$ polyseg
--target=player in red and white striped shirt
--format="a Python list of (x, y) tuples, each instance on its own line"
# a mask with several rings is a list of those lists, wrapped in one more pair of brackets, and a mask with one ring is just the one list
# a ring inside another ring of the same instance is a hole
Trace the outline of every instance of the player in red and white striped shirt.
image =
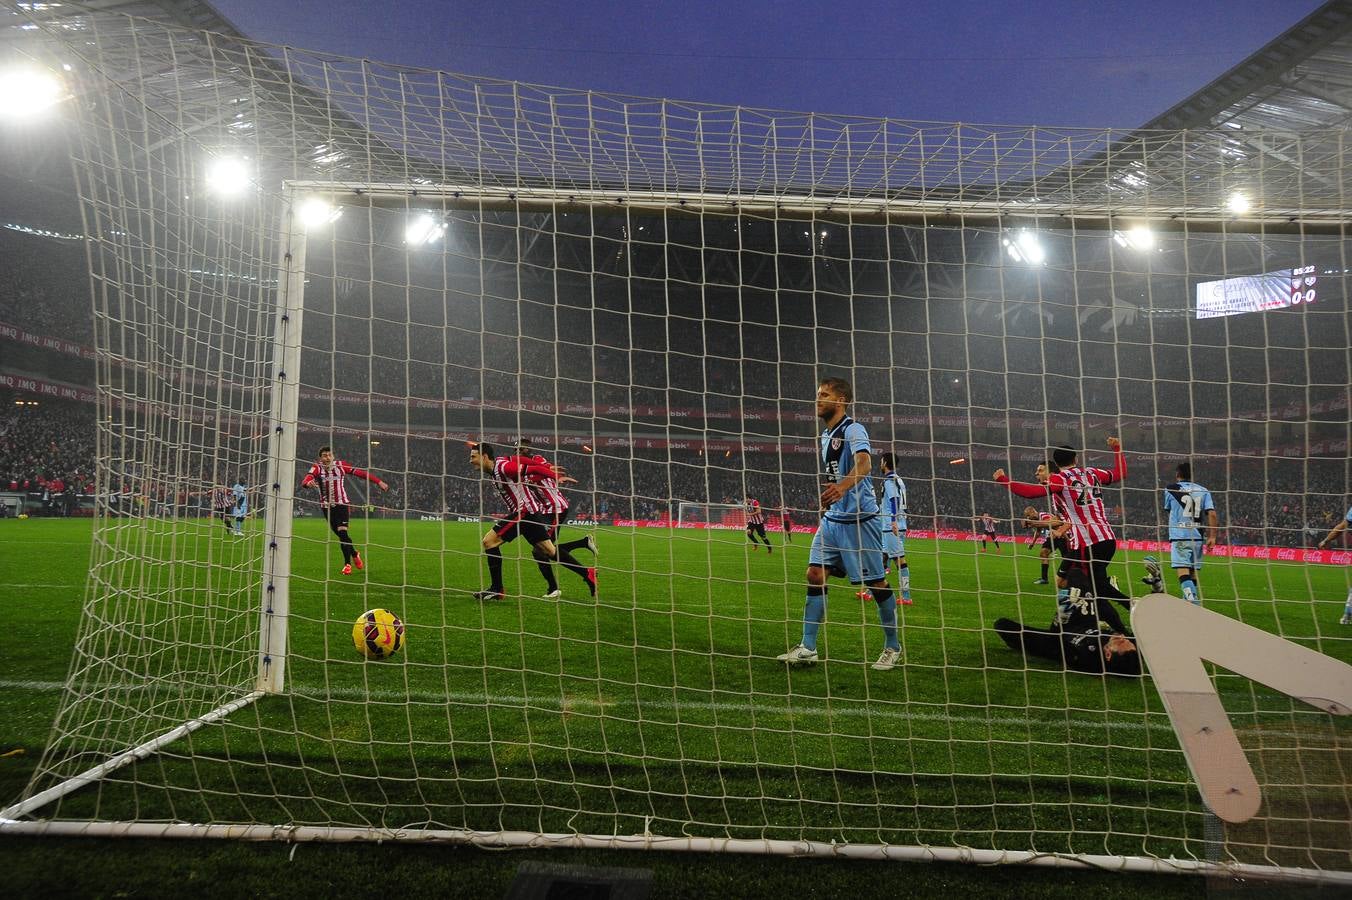
[(766, 546), (768, 554), (773, 552), (773, 547), (766, 532), (764, 512), (758, 500), (747, 496), (744, 500), (744, 506), (747, 538), (751, 545), (753, 550), (757, 549), (757, 535)]
[[(577, 483), (576, 479), (564, 475), (556, 479), (549, 477), (542, 478), (538, 483), (532, 482), (528, 486), (539, 498), (542, 508), (543, 519), (549, 530), (549, 537), (556, 545), (558, 552), (558, 560), (565, 565), (576, 560), (572, 556), (573, 551), (585, 548), (595, 556), (597, 552), (596, 542), (590, 533), (572, 541), (559, 543), (558, 539), (562, 526), (567, 523), (570, 515), (570, 505), (560, 486), (566, 483)], [(530, 438), (522, 437), (517, 442), (518, 460), (539, 465), (548, 465), (548, 459), (533, 451)], [(549, 589), (543, 599), (558, 599), (561, 595), (553, 569), (554, 564), (540, 561), (538, 565)], [(593, 585), (596, 579), (595, 566), (587, 569), (589, 579)]]
[(318, 460), (310, 469), (301, 484), (302, 488), (316, 486), (320, 492), (320, 505), (331, 529), (338, 538), (344, 559), (342, 574), (351, 575), (354, 566), (359, 570), (364, 568), (364, 562), (349, 536), (350, 506), (345, 480), (348, 475), (366, 480), (375, 484), (383, 491), (388, 488), (388, 484), (373, 474), (340, 460), (335, 460), (331, 447), (325, 446), (320, 449)]
[(557, 559), (586, 582), (592, 595), (595, 596), (595, 578), (572, 557), (562, 558), (553, 543), (544, 516), (544, 506), (532, 487), (547, 478), (558, 479), (564, 475), (563, 470), (516, 456), (497, 457), (492, 447), (485, 443), (471, 443), (469, 462), (473, 467), (492, 476), (493, 484), (506, 504), (506, 513), (484, 536), (482, 542), (488, 562), (491, 586), (474, 594), (478, 600), (497, 600), (505, 596), (502, 574), (502, 545), (522, 535), (532, 544), (534, 558), (539, 562), (549, 563)]
[[(1077, 452), (1069, 447), (1056, 448), (1052, 455), (1052, 462), (1057, 471), (1050, 473), (1045, 484), (1030, 484), (1011, 481), (1002, 469), (995, 472), (995, 480), (1005, 485), (1016, 495), (1027, 498), (1051, 496), (1058, 516), (1072, 526), (1066, 537), (1068, 544), (1078, 550), (1081, 571), (1087, 570), (1089, 588), (1097, 598), (1108, 598), (1127, 606), (1130, 599), (1113, 584), (1106, 569), (1116, 550), (1116, 539), (1108, 519), (1102, 498), (1102, 487), (1122, 481), (1126, 473), (1126, 461), (1118, 437), (1109, 437), (1106, 444), (1115, 453), (1113, 470), (1079, 466)], [(1112, 609), (1100, 603), (1101, 608)]]

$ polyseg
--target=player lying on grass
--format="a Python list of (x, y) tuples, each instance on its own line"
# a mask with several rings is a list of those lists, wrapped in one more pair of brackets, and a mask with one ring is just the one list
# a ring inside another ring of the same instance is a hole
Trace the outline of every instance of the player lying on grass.
[(1030, 628), (1011, 619), (1001, 618), (994, 623), (995, 632), (1007, 646), (1026, 655), (1046, 659), (1075, 671), (1101, 675), (1138, 676), (1141, 672), (1140, 655), (1134, 640), (1119, 629), (1104, 626), (1099, 620), (1094, 600), (1072, 589), (1066, 621), (1056, 621), (1047, 629)]

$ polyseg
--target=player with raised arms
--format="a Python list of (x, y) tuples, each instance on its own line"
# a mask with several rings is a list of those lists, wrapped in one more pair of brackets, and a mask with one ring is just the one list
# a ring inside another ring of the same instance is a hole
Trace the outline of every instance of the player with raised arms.
[(872, 466), (870, 441), (866, 428), (845, 413), (853, 395), (851, 384), (842, 378), (825, 378), (818, 386), (815, 409), (825, 428), (820, 437), (820, 455), (826, 480), (819, 498), (823, 518), (812, 542), (806, 576), (807, 583), (802, 642), (776, 658), (791, 665), (818, 662), (818, 634), (825, 617), (828, 574), (847, 578), (853, 585), (866, 584), (875, 599), (886, 646), (872, 668), (881, 672), (894, 668), (902, 656), (898, 637), (896, 596), (887, 584), (877, 500), (869, 478)]
[(354, 466), (344, 460), (336, 460), (331, 447), (326, 445), (320, 448), (317, 462), (313, 464), (301, 483), (302, 488), (317, 487), (320, 493), (320, 506), (333, 533), (338, 537), (344, 560), (342, 575), (350, 575), (354, 567), (360, 571), (365, 565), (349, 534), (350, 510), (350, 501), (345, 482), (347, 476), (361, 478), (375, 484), (383, 491), (388, 489), (388, 484), (373, 474)]

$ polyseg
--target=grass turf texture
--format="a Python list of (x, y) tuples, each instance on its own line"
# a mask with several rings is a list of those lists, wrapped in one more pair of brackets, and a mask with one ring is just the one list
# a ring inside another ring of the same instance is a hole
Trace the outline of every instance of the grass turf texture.
[[(798, 639), (807, 539), (752, 553), (741, 533), (600, 529), (601, 598), (592, 603), (579, 578), (560, 570), (564, 602), (542, 602), (543, 581), (518, 542), (506, 550), (508, 600), (484, 605), (469, 598), (484, 582), (479, 525), (357, 520), (353, 530), (369, 569), (346, 579), (337, 549), (318, 520), (297, 521), (287, 693), (249, 707), (50, 809), (43, 816), (529, 830), (707, 835), (1207, 857), (1204, 815), (1150, 682), (1067, 674), (1009, 652), (988, 628), (1002, 614), (1040, 625), (1051, 617), (1051, 596), (1036, 586), (1037, 559), (1023, 545), (981, 555), (972, 544), (907, 542), (917, 604), (901, 611), (906, 665), (886, 674), (867, 669), (882, 647), (874, 606), (835, 582), (817, 667), (788, 671), (772, 658)], [(171, 525), (123, 520), (109, 536), (98, 577), (119, 589), (96, 609), (104, 623), (83, 633), (85, 647), (114, 665), (76, 673), (86, 693), (103, 698), (66, 711), (66, 746), (109, 753), (176, 724), (253, 685), (260, 532), (240, 541), (203, 521)], [(24, 751), (0, 761), (0, 798), (15, 799), (46, 742), (68, 667), (65, 653), (76, 631), (88, 555), (89, 521), (5, 522), (0, 572), (26, 625), (24, 642), (7, 644), (0, 673), (7, 750)], [(1334, 567), (1212, 559), (1202, 573), (1207, 606), (1348, 660), (1352, 655), (1337, 623), (1347, 572)], [(1347, 731), (1240, 679), (1226, 678), (1221, 690), (1237, 727), (1264, 737), (1254, 761), (1262, 781), (1299, 764), (1303, 780), (1327, 784), (1332, 806), (1345, 791)], [(350, 643), (352, 620), (375, 605), (394, 610), (408, 625), (407, 647), (391, 661), (363, 662)], [(1346, 869), (1346, 829), (1339, 833), (1336, 825), (1317, 825), (1305, 843), (1328, 849), (1314, 861)], [(1124, 585), (1140, 577), (1139, 561), (1121, 553), (1114, 569)], [(171, 544), (178, 565), (145, 567)], [(1279, 851), (1293, 865), (1311, 865), (1309, 853)], [(122, 606), (132, 593), (154, 597), (131, 610)], [(87, 755), (66, 768), (74, 772), (99, 760)]]

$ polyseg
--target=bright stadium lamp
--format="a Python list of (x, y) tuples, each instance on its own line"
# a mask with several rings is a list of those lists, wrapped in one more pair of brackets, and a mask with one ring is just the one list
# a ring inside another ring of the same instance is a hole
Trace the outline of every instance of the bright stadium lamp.
[(207, 186), (212, 192), (225, 197), (231, 197), (243, 193), (250, 183), (250, 170), (245, 160), (235, 156), (220, 156), (212, 159), (208, 164), (205, 178)]
[(1046, 253), (1034, 231), (1022, 228), (1013, 238), (1004, 238), (1003, 244), (1008, 254), (1014, 261), (1034, 265), (1040, 265), (1044, 263), (1046, 258)]
[(420, 246), (431, 243), (439, 239), (444, 233), (446, 229), (445, 223), (437, 221), (430, 213), (418, 213), (408, 225), (405, 232), (406, 243), (413, 246)]
[(303, 227), (307, 229), (318, 228), (335, 222), (342, 214), (342, 208), (332, 204), (320, 197), (311, 196), (303, 200), (299, 205), (296, 212)]
[(34, 68), (19, 68), (0, 72), (0, 118), (16, 121), (32, 120), (41, 116), (64, 97), (63, 83), (57, 77), (43, 70)]
[(1119, 246), (1143, 252), (1150, 250), (1155, 246), (1156, 240), (1153, 230), (1145, 225), (1136, 225), (1125, 231), (1119, 230), (1114, 232), (1113, 239)]
[(1237, 215), (1242, 215), (1250, 210), (1252, 204), (1248, 197), (1242, 193), (1237, 191), (1231, 194), (1227, 201), (1227, 208), (1233, 213)]

